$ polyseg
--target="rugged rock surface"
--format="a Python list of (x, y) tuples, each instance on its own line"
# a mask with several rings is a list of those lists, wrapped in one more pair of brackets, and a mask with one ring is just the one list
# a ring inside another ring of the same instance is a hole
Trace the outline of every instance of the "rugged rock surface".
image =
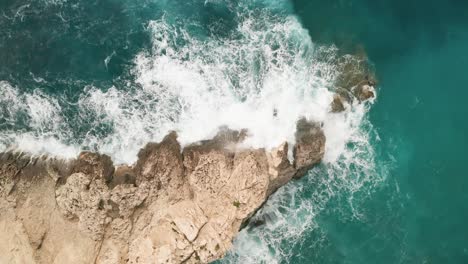
[(353, 101), (357, 101), (359, 103), (369, 100), (375, 97), (375, 85), (374, 81), (367, 81), (367, 80), (357, 84), (354, 86), (345, 88), (341, 88), (337, 89), (330, 106), (332, 113), (337, 113), (342, 112), (346, 110), (346, 106), (353, 103)]
[(359, 49), (353, 56), (342, 56), (339, 61), (336, 62), (338, 71), (340, 73), (335, 81), (336, 91), (332, 102), (330, 106), (332, 114), (333, 113), (343, 112), (346, 108), (346, 106), (356, 101), (359, 103), (366, 101), (375, 97), (375, 89), (377, 82), (374, 72), (370, 66), (370, 64), (366, 54), (363, 49)]
[(325, 151), (325, 136), (321, 128), (321, 124), (313, 123), (309, 122), (304, 118), (299, 120), (297, 124), (296, 135), (296, 143), (294, 147), (293, 153), (294, 159), (294, 167), (296, 171), (295, 177), (299, 177), (303, 176), (306, 172), (316, 164), (323, 158)]
[(188, 146), (182, 149), (174, 132), (169, 134), (159, 143), (150, 143), (139, 152), (137, 162), (132, 166), (114, 166), (109, 156), (84, 151), (75, 160), (65, 161), (50, 158), (32, 157), (18, 153), (0, 153), (0, 255), (0, 263), (207, 263), (222, 257), (232, 244), (232, 240), (241, 228), (274, 191), (295, 177), (299, 177), (321, 160), (324, 154), (325, 137), (319, 125), (303, 119), (298, 122), (293, 165), (288, 159), (288, 144), (284, 143), (269, 152), (264, 149), (243, 149), (238, 146), (247, 133), (222, 129), (215, 138)]

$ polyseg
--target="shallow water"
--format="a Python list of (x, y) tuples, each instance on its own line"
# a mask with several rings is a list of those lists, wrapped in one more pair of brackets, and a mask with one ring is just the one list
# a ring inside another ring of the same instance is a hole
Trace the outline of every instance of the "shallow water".
[[(467, 97), (468, 70), (468, 7), (460, 1), (298, 1), (272, 0), (240, 1), (86, 0), (3, 0), (0, 6), (0, 149), (12, 148), (73, 158), (80, 150), (88, 149), (110, 154), (117, 163), (132, 163), (138, 150), (147, 142), (160, 140), (168, 130), (176, 129), (183, 144), (210, 137), (220, 125), (248, 129), (252, 133), (245, 144), (254, 147), (274, 147), (284, 140), (293, 141), (296, 120), (303, 115), (323, 123), (327, 139), (325, 162), (311, 171), (307, 177), (290, 183), (275, 194), (236, 239), (233, 250), (220, 263), (468, 263), (468, 195), (465, 191), (468, 181), (463, 165), (468, 161), (464, 151), (468, 145), (468, 125), (464, 103)], [(342, 54), (354, 51), (358, 44), (365, 49), (379, 78), (378, 99), (372, 104), (351, 106), (345, 114), (328, 114), (338, 59)], [(272, 117), (273, 108), (278, 110), (278, 117)]]

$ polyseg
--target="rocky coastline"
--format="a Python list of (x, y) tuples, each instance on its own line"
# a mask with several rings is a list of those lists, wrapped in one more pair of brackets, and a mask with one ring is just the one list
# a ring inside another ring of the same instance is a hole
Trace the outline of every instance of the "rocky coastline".
[[(297, 121), (296, 141), (292, 149), (293, 161), (288, 160), (288, 142), (283, 143), (272, 150), (243, 148), (241, 144), (249, 131), (234, 131), (223, 127), (214, 138), (182, 147), (178, 141), (176, 132), (170, 132), (160, 143), (149, 143), (139, 152), (136, 164), (115, 166), (109, 156), (90, 152), (82, 152), (76, 159), (66, 160), (44, 156), (38, 157), (18, 152), (0, 153), (0, 238), (0, 263), (208, 263), (223, 257), (230, 248), (236, 235), (255, 213), (277, 189), (294, 179), (304, 175), (324, 157), (326, 139), (320, 124), (304, 118)], [(365, 72), (351, 73), (337, 83), (337, 89), (329, 111), (335, 113), (345, 111), (349, 104), (362, 102), (375, 97), (375, 81)]]
[(175, 132), (170, 133), (159, 143), (150, 143), (139, 152), (137, 162), (132, 166), (114, 166), (109, 156), (84, 151), (74, 160), (34, 157), (20, 153), (2, 153), (0, 157), (0, 238), (1, 262), (14, 263), (207, 263), (222, 257), (231, 246), (233, 239), (242, 226), (260, 207), (272, 193), (295, 177), (301, 177), (310, 168), (319, 162), (324, 155), (325, 137), (319, 125), (303, 119), (298, 122), (297, 141), (294, 147), (294, 163), (288, 161), (288, 146), (286, 142), (271, 151), (263, 149), (243, 149), (238, 147), (245, 134), (224, 128), (213, 139), (199, 142), (181, 149)]

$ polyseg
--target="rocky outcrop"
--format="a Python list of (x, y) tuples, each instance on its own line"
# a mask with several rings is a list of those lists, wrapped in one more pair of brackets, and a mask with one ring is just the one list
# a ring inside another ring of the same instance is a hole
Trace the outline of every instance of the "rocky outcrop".
[(359, 49), (354, 56), (344, 56), (336, 63), (338, 72), (340, 73), (335, 80), (335, 94), (332, 102), (330, 106), (330, 112), (335, 113), (346, 111), (347, 106), (355, 102), (361, 103), (375, 97), (376, 95), (375, 89), (377, 82), (374, 72), (370, 66), (370, 64), (366, 54), (363, 49)]
[(296, 135), (296, 143), (294, 147), (293, 153), (294, 157), (294, 167), (296, 171), (295, 177), (299, 177), (303, 176), (303, 175), (323, 158), (325, 151), (325, 136), (321, 128), (321, 124), (308, 122), (305, 118), (299, 120), (297, 124)]
[(302, 119), (297, 126), (297, 141), (293, 149), (294, 163), (288, 160), (288, 146), (286, 142), (272, 150), (240, 148), (240, 144), (246, 135), (246, 131), (237, 132), (224, 128), (213, 139), (200, 142), (182, 148), (177, 140), (177, 134), (173, 131), (159, 143), (149, 143), (138, 153), (138, 161), (133, 165), (114, 166), (109, 156), (84, 151), (76, 159), (67, 161), (41, 157), (33, 157), (19, 153), (0, 153), (0, 251), (0, 263), (207, 263), (221, 258), (232, 245), (232, 240), (246, 222), (262, 205), (272, 193), (295, 177), (299, 177), (321, 160), (324, 154), (325, 137), (319, 124)]

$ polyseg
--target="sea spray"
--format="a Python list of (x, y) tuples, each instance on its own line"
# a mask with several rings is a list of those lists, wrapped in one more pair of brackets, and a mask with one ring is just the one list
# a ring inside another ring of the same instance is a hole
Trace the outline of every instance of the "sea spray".
[[(49, 94), (37, 89), (26, 91), (19, 86), (4, 82), (0, 83), (2, 106), (1, 118), (4, 124), (0, 133), (0, 146), (4, 149), (12, 147), (38, 154), (46, 153), (66, 157), (76, 156), (80, 150), (89, 149), (110, 155), (116, 163), (134, 163), (137, 153), (147, 142), (158, 141), (171, 130), (176, 130), (182, 143), (187, 144), (212, 137), (220, 126), (249, 130), (244, 147), (267, 148), (276, 147), (284, 141), (293, 142), (297, 119), (304, 117), (322, 123), (327, 139), (324, 164), (310, 172), (308, 177), (279, 190), (253, 219), (262, 219), (265, 224), (255, 228), (247, 227), (236, 240), (234, 249), (225, 261), (264, 262), (287, 261), (294, 253), (284, 243), (300, 244), (305, 238), (305, 234), (317, 230), (316, 216), (327, 207), (327, 203), (338, 196), (352, 201), (353, 193), (370, 191), (371, 187), (382, 179), (375, 171), (372, 143), (377, 138), (367, 118), (369, 104), (350, 103), (342, 113), (331, 113), (330, 104), (336, 89), (336, 82), (343, 70), (340, 66), (341, 61), (361, 59), (351, 55), (341, 56), (337, 47), (315, 44), (298, 19), (286, 9), (282, 9), (281, 1), (258, 1), (261, 8), (255, 7), (256, 1), (245, 3), (241, 1), (238, 5), (230, 3), (225, 9), (232, 13), (233, 23), (227, 25), (216, 22), (206, 25), (196, 16), (181, 18), (174, 17), (177, 11), (171, 10), (159, 18), (146, 22), (144, 26), (153, 46), (141, 50), (130, 63), (126, 73), (113, 85), (103, 87), (91, 82), (83, 84), (83, 88), (73, 100), (56, 94)], [(115, 54), (112, 49), (101, 61), (107, 69), (118, 56), (118, 52), (106, 63), (109, 54)], [(224, 5), (224, 1), (207, 1), (205, 5)], [(360, 216), (357, 209), (352, 215)], [(224, 30), (219, 30), (223, 26), (230, 26)]]
[[(292, 181), (272, 195), (267, 202), (251, 220), (248, 226), (235, 238), (234, 247), (220, 263), (282, 263), (300, 259), (302, 250), (306, 250), (308, 256), (313, 255), (320, 256), (328, 245), (326, 231), (328, 227), (322, 227), (318, 216), (334, 211), (343, 221), (347, 219), (354, 219), (361, 222), (366, 220), (360, 202), (368, 198), (386, 178), (387, 166), (377, 166), (372, 142), (378, 141), (378, 135), (367, 118), (363, 109), (356, 105), (359, 109), (348, 114), (352, 115), (345, 138), (346, 145), (338, 149), (342, 151), (338, 157), (326, 152), (322, 165), (311, 170), (306, 177), (298, 181)], [(329, 143), (327, 138), (327, 151), (331, 146), (340, 147), (336, 142)], [(335, 207), (329, 204), (341, 204)], [(301, 259), (306, 262), (309, 259)]]
[[(135, 161), (138, 150), (148, 142), (160, 140), (170, 129), (178, 131), (182, 143), (186, 144), (213, 136), (219, 127), (224, 125), (234, 129), (248, 129), (249, 135), (245, 142), (246, 147), (276, 147), (284, 141), (294, 142), (295, 122), (302, 116), (323, 123), (329, 140), (327, 146), (327, 159), (336, 159), (340, 154), (347, 140), (346, 135), (356, 121), (354, 111), (338, 115), (330, 113), (330, 103), (333, 97), (334, 83), (339, 74), (337, 48), (313, 45), (308, 33), (294, 16), (275, 13), (268, 9), (250, 11), (241, 4), (234, 9), (238, 23), (228, 36), (222, 37), (197, 35), (194, 29), (202, 27), (195, 19), (182, 23), (169, 21), (168, 15), (147, 24), (147, 29), (152, 38), (153, 48), (138, 54), (134, 60), (135, 66), (131, 71), (136, 82), (129, 81), (124, 87), (111, 87), (107, 90), (87, 85), (76, 102), (69, 102), (65, 99), (36, 91), (17, 95), (20, 100), (14, 103), (17, 115), (20, 111), (27, 126), (26, 132), (10, 129), (3, 132), (2, 144), (55, 154), (62, 152), (50, 150), (51, 146), (70, 145), (66, 154), (72, 156), (82, 149), (88, 149), (108, 154), (119, 163), (131, 163)], [(31, 142), (34, 138), (39, 142), (58, 142), (45, 148)], [(75, 107), (72, 116), (67, 116), (61, 107)], [(9, 120), (12, 126), (17, 125), (16, 121)], [(2, 90), (12, 89), (3, 85)], [(78, 134), (76, 123), (81, 130)], [(19, 142), (26, 137), (27, 142)]]

